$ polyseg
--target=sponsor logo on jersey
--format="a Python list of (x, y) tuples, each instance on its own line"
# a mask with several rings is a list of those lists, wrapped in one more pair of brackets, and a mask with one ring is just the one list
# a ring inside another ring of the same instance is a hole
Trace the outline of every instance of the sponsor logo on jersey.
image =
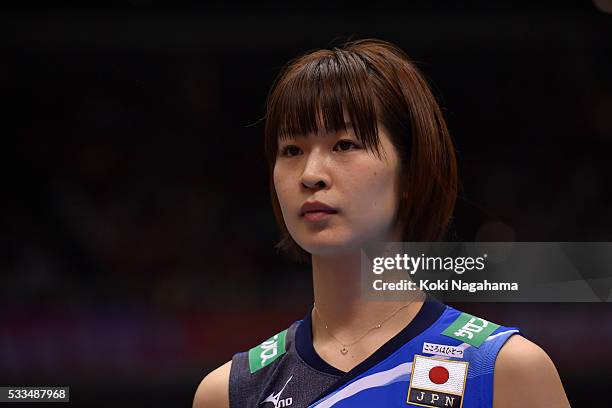
[(280, 397), (283, 392), (292, 378), (292, 375), (279, 392), (275, 394), (274, 392), (269, 395), (265, 400), (260, 403), (260, 405), (267, 403), (272, 403), (275, 408), (281, 408), (290, 406), (293, 402), (292, 398), (290, 397), (282, 399)]
[(432, 354), (454, 358), (463, 358), (464, 353), (464, 349), (460, 347), (440, 344), (424, 342), (422, 352)]
[(500, 326), (483, 319), (476, 317), (466, 313), (461, 313), (461, 315), (449, 326), (442, 332), (443, 335), (462, 341), (477, 348)]
[(462, 361), (454, 361), (416, 355), (413, 361), (411, 378), (406, 402), (410, 404), (426, 407), (443, 408), (461, 408), (462, 406), (468, 367), (469, 363)]
[(251, 349), (248, 354), (249, 358), (249, 364), (250, 372), (253, 373), (268, 365), (285, 353), (285, 339), (287, 330), (285, 330), (265, 341), (258, 346)]

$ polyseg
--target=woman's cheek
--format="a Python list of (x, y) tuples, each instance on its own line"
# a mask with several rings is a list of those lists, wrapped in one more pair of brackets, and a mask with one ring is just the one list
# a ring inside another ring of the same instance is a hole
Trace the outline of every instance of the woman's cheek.
[[(301, 204), (297, 200), (296, 192), (288, 188), (281, 188), (281, 192), (278, 193), (281, 210), (284, 219), (287, 226), (291, 226), (295, 225), (298, 220), (296, 216), (298, 211)], [(283, 187), (287, 187), (286, 185)]]
[(288, 207), (289, 205), (286, 190), (285, 190), (283, 185), (281, 184), (277, 190), (277, 195), (282, 212), (285, 219), (287, 219), (288, 213)]

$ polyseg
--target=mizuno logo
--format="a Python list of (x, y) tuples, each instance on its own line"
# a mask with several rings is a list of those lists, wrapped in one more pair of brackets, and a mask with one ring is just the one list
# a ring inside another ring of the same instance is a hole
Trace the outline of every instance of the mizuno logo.
[(284, 390), (293, 377), (291, 376), (279, 392), (275, 394), (274, 392), (263, 401), (259, 404), (272, 403), (274, 406), (274, 408), (279, 408), (291, 406), (293, 402), (291, 397), (283, 399), (280, 398)]

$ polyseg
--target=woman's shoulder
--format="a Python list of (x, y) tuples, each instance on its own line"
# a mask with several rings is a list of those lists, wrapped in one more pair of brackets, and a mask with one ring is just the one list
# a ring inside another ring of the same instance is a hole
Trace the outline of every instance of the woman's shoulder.
[(536, 344), (519, 335), (513, 335), (505, 343), (498, 354), (494, 372), (494, 408), (500, 408), (522, 406), (555, 407), (570, 407), (566, 396), (558, 373), (552, 361), (546, 352)]
[[(272, 336), (249, 350), (236, 353), (231, 360), (206, 375), (197, 388), (192, 408), (225, 408), (229, 407), (230, 392), (233, 396), (233, 405), (240, 404), (240, 399), (245, 395), (249, 395), (256, 391), (263, 384), (268, 382), (268, 376), (277, 372), (275, 365), (292, 349), (294, 333), (300, 321), (296, 321), (288, 328)], [(232, 387), (230, 391), (230, 382)]]
[(200, 383), (196, 391), (193, 403), (193, 408), (229, 408), (229, 379), (232, 362), (231, 360), (217, 368), (204, 377), (204, 378)]

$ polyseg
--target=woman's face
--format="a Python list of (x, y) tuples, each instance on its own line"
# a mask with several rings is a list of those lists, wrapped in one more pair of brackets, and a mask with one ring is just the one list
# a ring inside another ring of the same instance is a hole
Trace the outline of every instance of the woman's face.
[[(286, 226), (293, 239), (305, 250), (314, 255), (335, 254), (355, 251), (368, 241), (390, 241), (399, 239), (394, 221), (398, 206), (399, 157), (384, 128), (379, 124), (379, 134), (381, 157), (363, 147), (348, 124), (346, 132), (310, 134), (305, 137), (295, 137), (285, 140), (279, 140), (279, 150), (274, 169), (274, 184)], [(330, 207), (321, 211), (316, 205), (304, 208), (304, 204), (318, 202)]]

